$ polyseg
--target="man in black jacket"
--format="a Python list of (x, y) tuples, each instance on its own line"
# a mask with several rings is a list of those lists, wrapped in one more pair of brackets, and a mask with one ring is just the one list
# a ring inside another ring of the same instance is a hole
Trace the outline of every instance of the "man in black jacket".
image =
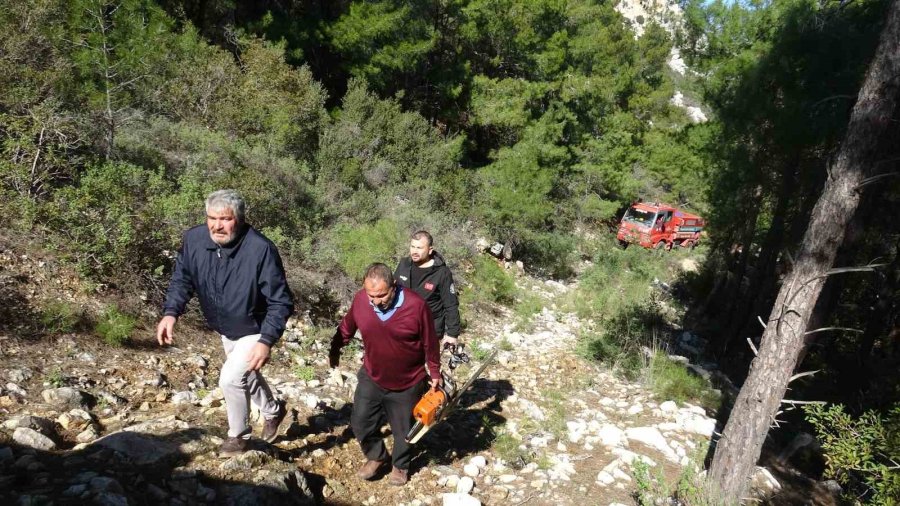
[(433, 249), (433, 237), (426, 231), (418, 231), (411, 235), (410, 248), (410, 256), (401, 260), (395, 271), (395, 279), (400, 285), (412, 289), (426, 301), (431, 311), (434, 320), (436, 333), (442, 344), (457, 344), (460, 328), (459, 303), (451, 272), (441, 255)]
[(219, 450), (222, 456), (235, 455), (247, 450), (251, 429), (248, 424), (251, 400), (260, 410), (265, 420), (262, 438), (270, 443), (275, 440), (279, 426), (286, 414), (286, 406), (276, 401), (260, 370), (268, 360), (271, 348), (284, 332), (287, 319), (293, 311), (293, 296), (288, 286), (282, 262), (275, 245), (245, 222), (245, 203), (235, 190), (220, 190), (210, 194), (206, 200), (207, 224), (194, 227), (185, 232), (163, 308), (163, 315), (157, 327), (157, 338), (160, 345), (172, 345), (174, 325), (195, 291), (207, 323), (221, 338), (227, 358), (221, 369), (219, 384), (224, 396), (229, 426), (228, 437)]

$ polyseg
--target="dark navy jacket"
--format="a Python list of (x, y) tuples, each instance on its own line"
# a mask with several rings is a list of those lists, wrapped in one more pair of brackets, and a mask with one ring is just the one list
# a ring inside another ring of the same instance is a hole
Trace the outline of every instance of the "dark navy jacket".
[(230, 339), (235, 339), (248, 335), (261, 334), (260, 342), (272, 346), (284, 332), (286, 321), (293, 311), (293, 296), (287, 284), (282, 261), (274, 244), (250, 226), (246, 226), (240, 236), (229, 247), (221, 247), (212, 240), (206, 225), (200, 225), (185, 232), (163, 308), (163, 314), (178, 317), (184, 312), (186, 304), (196, 291), (205, 318), (212, 329)]

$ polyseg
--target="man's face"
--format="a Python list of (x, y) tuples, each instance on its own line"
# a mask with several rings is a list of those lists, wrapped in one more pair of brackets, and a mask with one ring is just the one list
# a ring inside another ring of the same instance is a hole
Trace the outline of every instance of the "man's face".
[(412, 239), (410, 243), (410, 257), (413, 262), (419, 264), (426, 262), (430, 259), (433, 249), (428, 245), (428, 241), (427, 237), (422, 239)]
[(211, 239), (216, 243), (220, 245), (226, 245), (233, 241), (237, 233), (237, 220), (232, 211), (227, 209), (212, 209), (207, 212), (207, 224), (210, 234)]
[(396, 289), (394, 283), (388, 283), (383, 280), (373, 279), (369, 278), (364, 281), (364, 289), (371, 303), (382, 311), (387, 310), (393, 300)]

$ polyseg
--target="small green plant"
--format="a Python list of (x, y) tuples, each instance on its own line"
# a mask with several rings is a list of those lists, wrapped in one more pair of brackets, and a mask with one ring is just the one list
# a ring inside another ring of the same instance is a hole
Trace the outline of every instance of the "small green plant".
[(658, 504), (683, 504), (689, 506), (738, 506), (728, 502), (718, 490), (713, 483), (705, 481), (698, 471), (707, 451), (707, 445), (702, 445), (691, 456), (691, 461), (681, 469), (674, 481), (667, 481), (661, 466), (653, 468), (647, 463), (640, 459), (634, 459), (632, 466), (632, 472), (636, 486), (633, 495), (639, 505), (644, 506), (654, 506)]
[(81, 314), (80, 309), (77, 305), (63, 301), (52, 301), (42, 308), (40, 315), (40, 319), (41, 325), (46, 332), (50, 334), (63, 334), (73, 332), (81, 319)]
[(658, 497), (658, 482), (654, 480), (649, 465), (640, 459), (634, 459), (632, 466), (632, 471), (635, 481), (637, 487), (634, 494), (639, 505), (644, 506), (654, 506), (656, 497)]
[(512, 434), (505, 430), (498, 430), (494, 433), (494, 437), (491, 446), (493, 452), (515, 469), (520, 469), (533, 461), (534, 456), (521, 448), (522, 442), (516, 439)]
[(532, 329), (534, 316), (538, 314), (544, 307), (544, 300), (537, 295), (529, 293), (525, 293), (517, 300), (513, 309), (516, 316), (516, 328), (520, 331), (528, 331)]
[(566, 417), (567, 411), (565, 401), (565, 395), (561, 392), (553, 390), (546, 393), (545, 396), (547, 403), (545, 410), (547, 416), (544, 428), (551, 433), (558, 439), (564, 439), (567, 432)]
[(514, 347), (510, 341), (504, 337), (498, 344), (498, 349), (509, 352), (513, 351)]
[(471, 339), (469, 346), (469, 351), (472, 358), (479, 362), (484, 360), (489, 354), (489, 350), (484, 347), (481, 342), (476, 339)]
[(102, 313), (98, 322), (95, 328), (96, 333), (108, 344), (114, 346), (121, 346), (129, 341), (134, 330), (136, 322), (135, 318), (124, 313), (115, 306), (111, 305)]
[(295, 376), (299, 379), (303, 381), (309, 381), (315, 378), (315, 371), (313, 367), (308, 365), (299, 365), (294, 367), (293, 372)]
[(553, 463), (551, 459), (546, 455), (542, 454), (536, 461), (538, 468), (545, 471), (553, 468)]
[(59, 388), (65, 385), (66, 383), (65, 377), (63, 375), (61, 370), (58, 366), (46, 376), (46, 382), (51, 386), (55, 388)]

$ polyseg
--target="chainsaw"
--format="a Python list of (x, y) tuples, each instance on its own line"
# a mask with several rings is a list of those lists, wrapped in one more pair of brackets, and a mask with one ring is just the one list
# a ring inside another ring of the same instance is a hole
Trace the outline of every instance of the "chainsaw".
[[(409, 443), (416, 443), (432, 428), (445, 419), (458, 405), (462, 396), (493, 360), (497, 353), (495, 349), (474, 372), (462, 386), (461, 388), (457, 388), (457, 384), (450, 375), (442, 370), (443, 385), (436, 389), (429, 389), (418, 402), (413, 410), (413, 416), (416, 421), (404, 439)], [(462, 345), (453, 345), (447, 344), (444, 349), (449, 351), (448, 370), (455, 370), (460, 364), (470, 362), (469, 356), (463, 351)]]

